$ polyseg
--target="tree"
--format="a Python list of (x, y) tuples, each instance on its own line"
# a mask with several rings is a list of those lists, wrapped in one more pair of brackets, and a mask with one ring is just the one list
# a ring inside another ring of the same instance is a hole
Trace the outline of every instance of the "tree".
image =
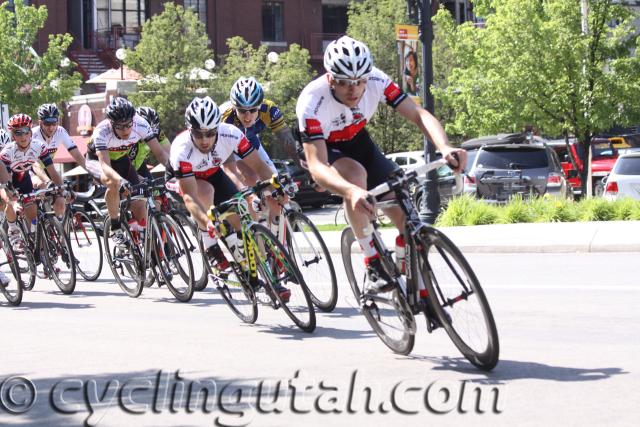
[(142, 29), (140, 42), (135, 49), (126, 51), (125, 64), (145, 77), (138, 84), (138, 92), (129, 96), (136, 107), (144, 105), (156, 109), (160, 116), (163, 130), (171, 138), (184, 127), (184, 111), (191, 100), (205, 89), (213, 76), (208, 70), (203, 69), (206, 60), (213, 58), (213, 53), (208, 47), (208, 39), (204, 25), (190, 9), (169, 2), (164, 4), (164, 11), (145, 22)]
[[(352, 37), (365, 43), (369, 48), (372, 54), (375, 66), (386, 72), (394, 81), (399, 82), (397, 50), (395, 38), (395, 24), (407, 23), (405, 0), (365, 0), (361, 2), (350, 2), (348, 15), (349, 21), (347, 34)], [(395, 112), (389, 106), (380, 106), (367, 128), (373, 139), (381, 148), (383, 152), (389, 153), (400, 151), (423, 149), (423, 140), (419, 129)]]
[(11, 115), (20, 112), (35, 116), (38, 106), (44, 103), (59, 103), (70, 98), (81, 83), (81, 74), (72, 71), (72, 63), (64, 56), (73, 38), (68, 34), (50, 35), (47, 50), (40, 56), (32, 47), (40, 30), (44, 27), (48, 14), (46, 7), (25, 6), (23, 1), (14, 1), (15, 12), (9, 11), (6, 2), (0, 3), (0, 104), (8, 104)]
[[(450, 28), (445, 36), (460, 65), (452, 71), (448, 87), (436, 88), (435, 95), (447, 106), (457, 112), (455, 120), (447, 125), (447, 131), (471, 136), (502, 131), (520, 131), (529, 123), (548, 134), (574, 134), (585, 146), (584, 153), (589, 153), (592, 136), (615, 125), (629, 125), (640, 120), (640, 62), (632, 49), (637, 48), (639, 40), (632, 23), (634, 16), (627, 7), (611, 0), (591, 0), (587, 34), (582, 34), (580, 3), (574, 0), (478, 0), (475, 11), (486, 19), (484, 27), (478, 28), (469, 23)], [(434, 20), (440, 25), (451, 19), (441, 10)], [(585, 170), (582, 183), (587, 182)]]

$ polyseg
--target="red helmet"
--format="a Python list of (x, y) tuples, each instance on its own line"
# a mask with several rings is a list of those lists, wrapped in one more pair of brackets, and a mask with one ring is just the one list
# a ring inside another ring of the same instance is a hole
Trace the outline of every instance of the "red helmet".
[(32, 120), (30, 116), (25, 114), (20, 113), (12, 116), (9, 120), (7, 126), (10, 131), (22, 128), (27, 127), (31, 128), (32, 124)]

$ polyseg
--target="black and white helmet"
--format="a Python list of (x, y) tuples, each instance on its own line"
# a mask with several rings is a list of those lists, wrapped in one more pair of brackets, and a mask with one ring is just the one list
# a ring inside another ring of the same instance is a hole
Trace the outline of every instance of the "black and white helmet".
[(202, 98), (194, 98), (186, 109), (185, 116), (185, 122), (188, 129), (206, 129), (208, 130), (217, 128), (220, 121), (220, 112), (218, 106), (209, 96)]
[(3, 129), (0, 128), (0, 149), (4, 148), (3, 147), (11, 142), (11, 138), (9, 133)]
[(327, 47), (324, 54), (324, 66), (327, 72), (335, 78), (342, 79), (360, 79), (367, 76), (372, 70), (373, 64), (370, 52), (368, 48), (365, 44), (347, 36), (344, 36), (331, 42)]
[(120, 97), (114, 97), (106, 108), (105, 114), (110, 121), (117, 123), (122, 122), (126, 122), (132, 120), (136, 112), (136, 111), (132, 103), (128, 100), (124, 98)]
[(264, 98), (264, 92), (262, 87), (254, 77), (240, 77), (234, 84), (230, 92), (230, 100), (235, 107), (246, 108), (250, 108), (258, 106), (261, 104)]
[(58, 119), (60, 114), (58, 107), (52, 103), (47, 103), (49, 104), (44, 104), (39, 107), (37, 113), (39, 120), (52, 119)]
[(138, 107), (136, 111), (138, 115), (145, 119), (149, 124), (155, 133), (159, 133), (160, 125), (160, 119), (158, 114), (155, 109), (149, 107), (141, 106), (143, 107)]

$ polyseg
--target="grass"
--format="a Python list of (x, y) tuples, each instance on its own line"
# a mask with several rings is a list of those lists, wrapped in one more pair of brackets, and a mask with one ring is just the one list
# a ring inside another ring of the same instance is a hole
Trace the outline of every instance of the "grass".
[(640, 201), (627, 198), (612, 201), (601, 198), (595, 198), (583, 199), (577, 202), (549, 197), (542, 197), (524, 200), (520, 197), (513, 198), (509, 203), (502, 205), (492, 205), (468, 195), (464, 195), (450, 201), (446, 210), (442, 212), (437, 221), (437, 226), (453, 226), (542, 222), (608, 221), (621, 220), (640, 220)]

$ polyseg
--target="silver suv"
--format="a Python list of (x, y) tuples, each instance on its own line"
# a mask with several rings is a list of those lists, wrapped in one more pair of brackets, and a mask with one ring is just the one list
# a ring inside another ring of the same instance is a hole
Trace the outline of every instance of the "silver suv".
[(466, 144), (468, 148), (478, 148), (472, 167), (466, 173), (464, 190), (490, 202), (502, 203), (507, 201), (515, 195), (520, 195), (525, 198), (548, 194), (563, 198), (572, 198), (572, 193), (565, 176), (558, 155), (540, 138), (532, 139), (520, 134), (513, 134), (506, 137), (499, 135), (492, 139), (486, 137), (478, 144)]

